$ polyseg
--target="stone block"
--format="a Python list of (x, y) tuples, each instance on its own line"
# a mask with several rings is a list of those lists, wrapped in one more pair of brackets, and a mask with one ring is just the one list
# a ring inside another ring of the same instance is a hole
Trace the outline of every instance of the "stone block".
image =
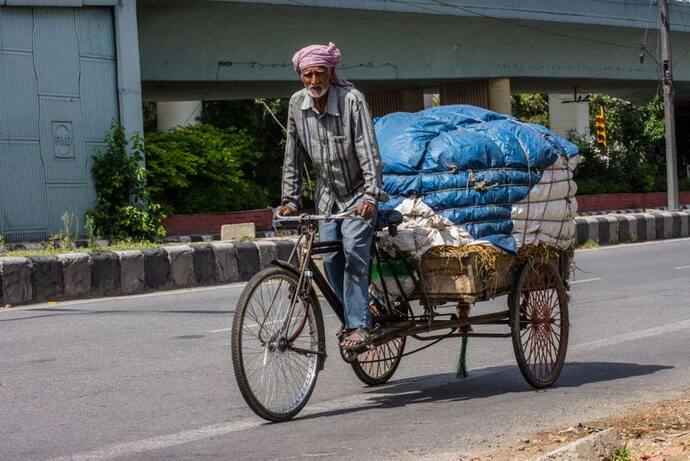
[(214, 253), (215, 269), (215, 281), (219, 283), (229, 283), (240, 281), (239, 272), (238, 259), (234, 244), (227, 242), (213, 242), (212, 247)]
[(254, 223), (241, 223), (239, 224), (226, 224), (221, 227), (221, 240), (224, 241), (232, 240), (244, 237), (255, 238), (256, 236), (256, 229)]
[(91, 275), (92, 283), (92, 294), (98, 296), (111, 296), (121, 294), (120, 262), (118, 257), (115, 253), (107, 252), (95, 253), (91, 254), (92, 267)]
[(296, 251), (292, 261), (289, 260), (292, 253), (295, 247), (295, 241), (288, 239), (280, 239), (275, 241), (277, 252), (277, 256), (279, 260), (293, 264), (297, 265), (297, 256)]
[(126, 294), (131, 294), (143, 291), (145, 290), (144, 255), (142, 251), (138, 250), (125, 250), (116, 252), (120, 262), (121, 290)]
[(580, 245), (584, 243), (588, 240), (588, 224), (584, 219), (578, 218), (576, 220), (576, 245)]
[(59, 255), (58, 258), (62, 265), (63, 283), (63, 292), (65, 297), (72, 298), (89, 296), (91, 293), (92, 280), (91, 279), (91, 260), (87, 253), (69, 253)]
[(202, 285), (207, 285), (215, 282), (214, 271), (215, 273), (215, 263), (213, 247), (208, 243), (201, 243), (199, 244), (192, 244), (193, 252), (193, 271), (197, 284)]
[(63, 276), (62, 265), (59, 259), (55, 256), (35, 256), (30, 258), (32, 266), (32, 292), (34, 301), (39, 301), (54, 300), (60, 298), (63, 293)]
[(248, 281), (254, 275), (261, 270), (261, 266), (258, 247), (253, 243), (239, 243), (235, 245), (237, 253), (240, 278), (241, 281)]
[(165, 247), (165, 251), (167, 251), (170, 262), (171, 279), (175, 286), (181, 288), (194, 286), (194, 278), (193, 255), (194, 251), (189, 245), (176, 245)]
[(145, 284), (148, 289), (165, 289), (171, 285), (170, 270), (170, 264), (167, 252), (161, 248), (156, 249), (148, 249), (143, 251), (144, 257), (144, 262)]
[(271, 241), (264, 240), (260, 240), (255, 242), (259, 252), (259, 257), (260, 261), (261, 269), (264, 269), (270, 267), (272, 261), (278, 259), (278, 255), (277, 248), (275, 242)]
[(3, 301), (5, 304), (14, 305), (25, 303), (29, 303), (32, 299), (31, 261), (27, 258), (21, 257), (6, 257), (0, 259), (0, 276), (2, 284)]

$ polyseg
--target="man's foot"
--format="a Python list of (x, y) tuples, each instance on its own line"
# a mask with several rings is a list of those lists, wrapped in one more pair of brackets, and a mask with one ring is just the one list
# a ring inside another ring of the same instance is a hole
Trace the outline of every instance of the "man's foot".
[(371, 332), (369, 328), (362, 328), (351, 331), (344, 336), (341, 342), (341, 348), (345, 351), (354, 351), (362, 349), (369, 345), (371, 341)]

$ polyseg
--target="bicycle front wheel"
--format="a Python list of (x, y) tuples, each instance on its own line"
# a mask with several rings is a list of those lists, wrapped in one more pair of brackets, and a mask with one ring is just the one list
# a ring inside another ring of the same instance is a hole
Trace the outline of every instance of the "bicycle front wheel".
[(297, 415), (306, 404), (314, 388), (318, 373), (322, 367), (325, 352), (323, 319), (316, 295), (312, 291), (306, 296), (297, 292), (298, 276), (291, 271), (276, 266), (260, 272), (253, 277), (242, 292), (233, 320), (232, 335), (232, 357), (235, 376), (242, 395), (249, 407), (260, 417), (275, 422), (286, 421)]

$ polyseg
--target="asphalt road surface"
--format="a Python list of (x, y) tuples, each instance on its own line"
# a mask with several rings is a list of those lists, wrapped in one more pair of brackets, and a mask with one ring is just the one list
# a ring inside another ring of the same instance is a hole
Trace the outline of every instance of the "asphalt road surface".
[[(269, 424), (255, 416), (244, 403), (235, 382), (230, 359), (230, 329), (234, 308), (243, 285), (235, 285), (115, 298), (36, 305), (0, 313), (0, 459), (78, 459), (403, 459), (452, 452), (461, 454), (509, 444), (536, 431), (615, 414), (636, 404), (673, 397), (690, 384), (690, 239), (577, 251), (578, 272), (572, 285), (570, 346), (566, 366), (555, 388), (535, 392), (520, 376), (509, 339), (470, 339), (468, 359), (470, 378), (457, 379), (454, 372), (460, 341), (451, 339), (405, 359), (389, 384), (371, 389), (361, 384), (337, 353), (334, 332), (338, 326), (336, 317), (324, 306), (329, 356), (309, 404), (298, 417), (289, 423)], [(505, 298), (475, 306), (475, 314), (505, 307)]]

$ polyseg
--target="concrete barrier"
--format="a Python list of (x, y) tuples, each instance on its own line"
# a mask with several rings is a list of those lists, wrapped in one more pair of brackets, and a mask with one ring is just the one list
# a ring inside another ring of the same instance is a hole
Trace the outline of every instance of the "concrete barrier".
[(89, 296), (91, 292), (92, 279), (91, 278), (91, 260), (88, 254), (84, 253), (59, 254), (58, 258), (62, 265), (63, 281), (63, 293), (66, 298), (75, 298)]
[(144, 276), (146, 288), (153, 290), (160, 290), (170, 288), (172, 284), (170, 274), (170, 263), (167, 252), (162, 248), (152, 249), (143, 250), (144, 260)]
[[(98, 296), (125, 295), (144, 292), (203, 285), (231, 283), (248, 280), (275, 259), (288, 260), (295, 247), (295, 241), (290, 239), (269, 239), (243, 243), (223, 242), (211, 242), (172, 245), (156, 249), (119, 251), (114, 253), (80, 253), (66, 254), (56, 257), (0, 258), (0, 303), (14, 305), (57, 299), (69, 299)], [(576, 245), (591, 240), (602, 245), (661, 239), (688, 237), (690, 230), (690, 211), (672, 212), (651, 211), (647, 212), (580, 217), (576, 218)]]
[(31, 275), (33, 299), (38, 301), (42, 301), (58, 299), (62, 297), (64, 284), (63, 275), (63, 270), (61, 262), (56, 256), (35, 256), (30, 258), (32, 267)]
[(31, 302), (33, 298), (32, 294), (31, 273), (31, 263), (29, 259), (24, 257), (10, 257), (8, 258), (0, 258), (0, 273), (2, 277), (2, 282), (3, 302), (10, 305), (21, 304)]
[(142, 251), (138, 250), (125, 250), (115, 252), (118, 256), (120, 260), (120, 267), (121, 287), (123, 294), (134, 294), (145, 290), (145, 280), (144, 255)]
[(176, 287), (181, 288), (191, 287), (194, 283), (194, 267), (193, 263), (194, 255), (194, 251), (189, 245), (177, 245), (173, 246), (167, 247), (164, 249), (167, 251), (170, 263), (170, 270), (172, 281)]

